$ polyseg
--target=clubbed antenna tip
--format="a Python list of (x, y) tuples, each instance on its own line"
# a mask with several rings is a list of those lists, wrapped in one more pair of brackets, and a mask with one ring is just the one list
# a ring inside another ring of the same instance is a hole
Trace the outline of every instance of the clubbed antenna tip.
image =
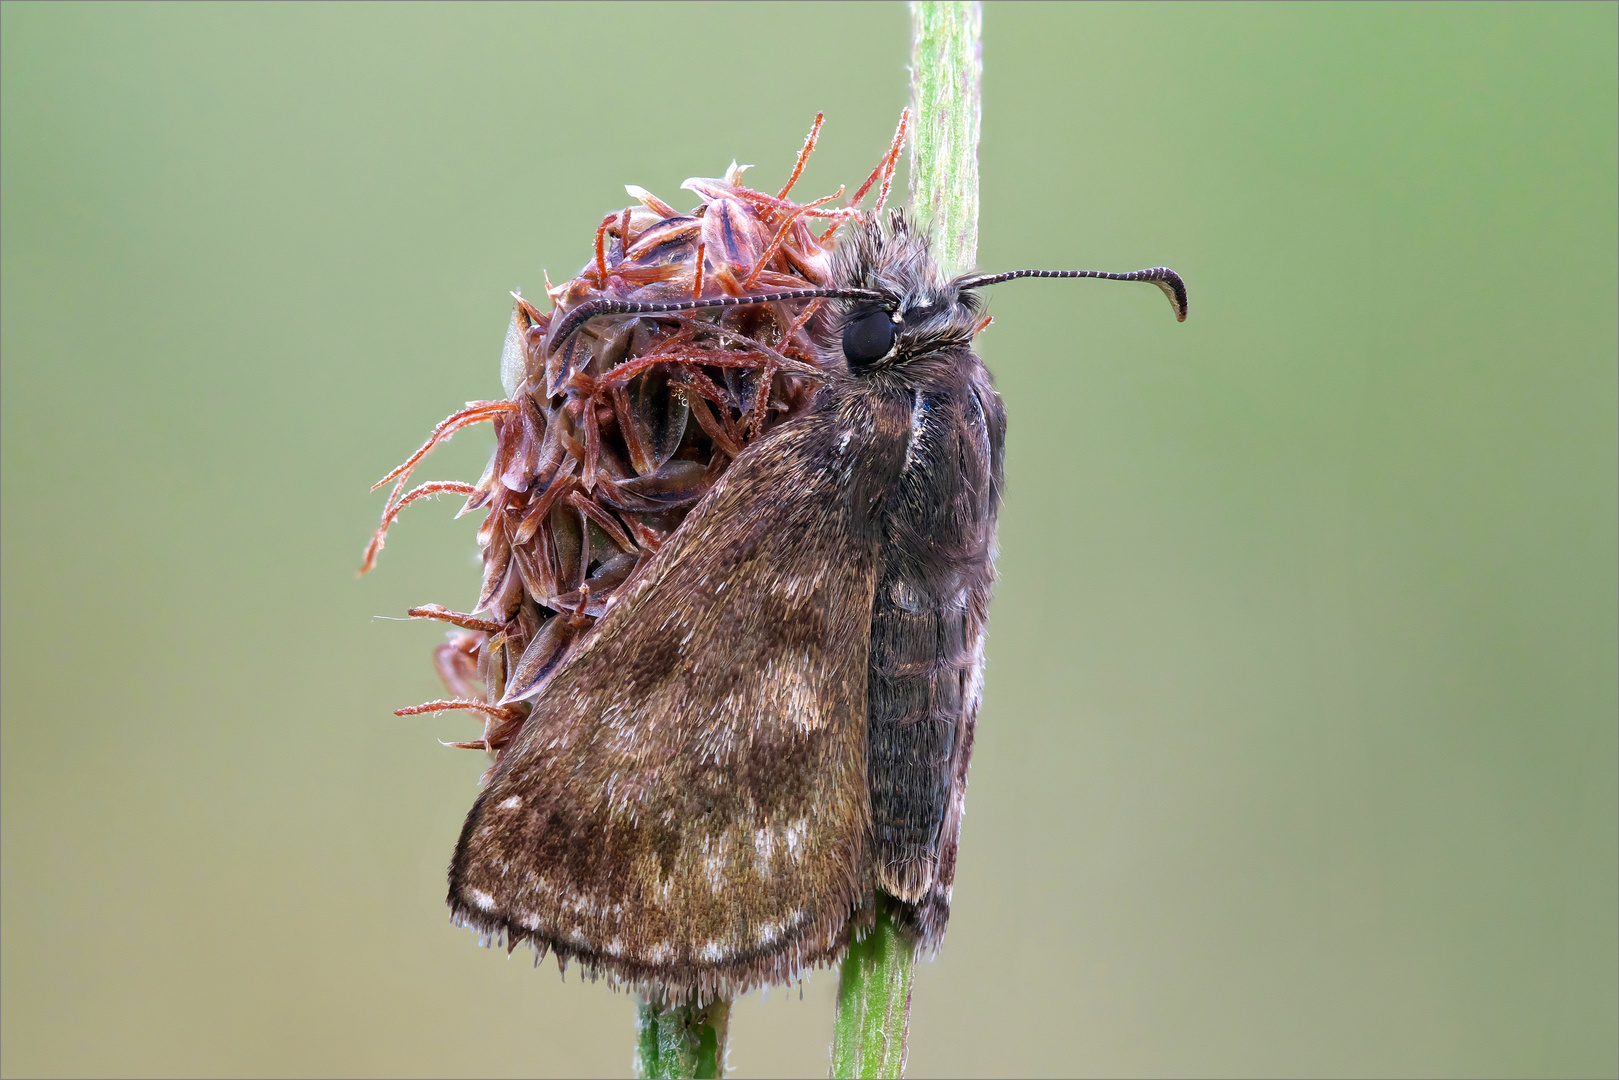
[(1185, 283), (1178, 273), (1168, 267), (1155, 267), (1127, 273), (1118, 273), (1082, 270), (1046, 270), (1026, 269), (995, 274), (973, 275), (958, 279), (956, 285), (958, 289), (968, 290), (1019, 278), (1092, 278), (1123, 281), (1146, 281), (1157, 285), (1171, 302), (1178, 321), (1185, 322), (1188, 311), (1188, 301)]

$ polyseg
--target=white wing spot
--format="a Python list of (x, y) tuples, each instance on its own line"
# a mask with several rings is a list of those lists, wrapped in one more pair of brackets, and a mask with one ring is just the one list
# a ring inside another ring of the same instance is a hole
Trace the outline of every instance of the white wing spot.
[(492, 911), (496, 905), (495, 900), (492, 895), (477, 889), (469, 889), (468, 892), (474, 904), (483, 911)]
[(709, 940), (698, 953), (702, 959), (710, 961), (718, 961), (723, 957), (724, 953), (717, 941)]
[(506, 810), (515, 809), (521, 806), (522, 802), (521, 796), (514, 795), (498, 803), (496, 808)]
[(757, 830), (755, 835), (756, 861), (756, 870), (759, 877), (768, 881), (772, 877), (771, 859), (776, 839), (773, 829), (766, 828)]
[(807, 831), (807, 818), (800, 818), (788, 825), (785, 830), (785, 837), (789, 854), (794, 862), (800, 861), (802, 857), (800, 850), (803, 845), (803, 839)]

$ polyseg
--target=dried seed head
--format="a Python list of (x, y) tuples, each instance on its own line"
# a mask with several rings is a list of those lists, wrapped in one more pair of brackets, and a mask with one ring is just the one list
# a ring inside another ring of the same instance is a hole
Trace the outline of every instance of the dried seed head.
[[(475, 612), (463, 615), (431, 604), (410, 613), (462, 626), (434, 655), (439, 674), (456, 699), (400, 710), (467, 709), (485, 718), (483, 738), (458, 745), (487, 749), (497, 757), (514, 737), (549, 675), (745, 446), (810, 407), (818, 382), (807, 367), (820, 364), (810, 339), (821, 300), (789, 300), (680, 315), (595, 320), (556, 343), (550, 332), (559, 314), (603, 298), (658, 303), (830, 285), (833, 236), (843, 223), (864, 220), (879, 209), (890, 188), (908, 117), (903, 115), (893, 143), (848, 206), (833, 206), (845, 189), (802, 205), (788, 199), (819, 136), (819, 113), (786, 184), (774, 195), (747, 187), (735, 162), (721, 179), (690, 178), (681, 186), (702, 201), (687, 214), (633, 184), (625, 189), (638, 202), (601, 218), (588, 259), (574, 278), (546, 289), (553, 310), (543, 313), (518, 294), (500, 362), (507, 401), (472, 403), (440, 424), (420, 451), (378, 484), (397, 481), (360, 572), (372, 567), (389, 526), (408, 501), (447, 490), (467, 496), (463, 512), (487, 508), (478, 536), (485, 564)], [(404, 493), (411, 471), (434, 445), (465, 425), (486, 420), (494, 424), (497, 445), (478, 484), (429, 484)], [(880, 181), (878, 206), (863, 213), (857, 202)]]

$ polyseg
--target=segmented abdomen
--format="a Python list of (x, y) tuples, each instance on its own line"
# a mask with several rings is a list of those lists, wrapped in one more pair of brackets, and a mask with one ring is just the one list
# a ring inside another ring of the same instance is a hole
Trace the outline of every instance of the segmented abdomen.
[(983, 649), (991, 587), (995, 521), (999, 498), (1004, 411), (976, 357), (969, 358), (962, 385), (916, 395), (912, 412), (911, 443), (899, 485), (885, 497), (884, 529), (872, 615), (868, 688), (868, 779), (871, 798), (874, 860), (879, 887), (902, 902), (896, 914), (926, 950), (938, 948), (947, 920), (969, 759), (982, 682)]
[(927, 600), (903, 580), (893, 578), (880, 584), (873, 614), (868, 696), (869, 772), (876, 848), (892, 875), (890, 885), (902, 899), (917, 901), (936, 873), (940, 834), (950, 802), (954, 758), (968, 685), (978, 661), (978, 636), (967, 607), (920, 606)]

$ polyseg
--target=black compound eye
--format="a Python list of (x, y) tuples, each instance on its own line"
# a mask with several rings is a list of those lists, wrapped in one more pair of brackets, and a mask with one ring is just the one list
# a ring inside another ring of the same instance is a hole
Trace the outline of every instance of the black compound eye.
[(882, 309), (856, 316), (845, 325), (842, 342), (844, 354), (851, 365), (866, 365), (881, 359), (889, 353), (894, 344), (896, 329), (888, 313)]

